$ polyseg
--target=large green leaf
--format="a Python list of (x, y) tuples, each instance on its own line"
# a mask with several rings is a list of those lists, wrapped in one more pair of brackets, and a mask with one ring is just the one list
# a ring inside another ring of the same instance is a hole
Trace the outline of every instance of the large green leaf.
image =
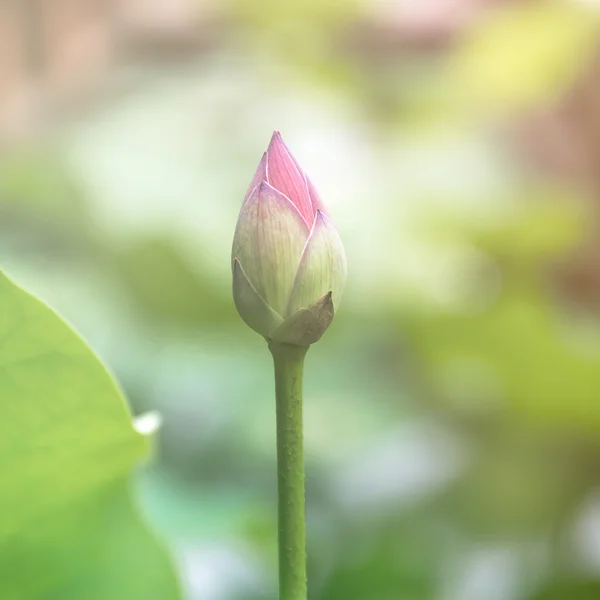
[(52, 310), (0, 274), (0, 597), (4, 600), (118, 600), (123, 599), (170, 600), (178, 597), (178, 587), (166, 554), (141, 519), (131, 498), (128, 477), (132, 468), (148, 452), (148, 439), (134, 429), (128, 409), (119, 390), (102, 364), (85, 343)]

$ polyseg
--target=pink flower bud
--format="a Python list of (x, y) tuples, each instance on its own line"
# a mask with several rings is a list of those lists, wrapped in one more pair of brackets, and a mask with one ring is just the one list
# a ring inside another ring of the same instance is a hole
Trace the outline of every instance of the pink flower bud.
[(234, 302), (239, 313), (250, 327), (268, 339), (299, 345), (308, 345), (318, 340), (329, 325), (338, 306), (346, 275), (346, 261), (343, 246), (335, 228), (329, 218), (313, 185), (283, 141), (279, 132), (275, 132), (251, 182), (239, 216), (234, 237), (232, 256)]

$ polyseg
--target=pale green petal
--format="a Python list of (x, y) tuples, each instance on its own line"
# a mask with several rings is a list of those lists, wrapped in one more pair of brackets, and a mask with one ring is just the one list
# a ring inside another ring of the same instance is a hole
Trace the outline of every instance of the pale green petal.
[(292, 314), (299, 309), (309, 307), (328, 292), (332, 292), (333, 304), (337, 307), (340, 301), (346, 276), (346, 259), (342, 243), (336, 230), (329, 218), (318, 210), (314, 224), (300, 262), (294, 283), (287, 310), (284, 317)]
[(249, 280), (259, 294), (272, 309), (281, 314), (285, 311), (303, 249), (309, 234), (306, 224), (289, 199), (263, 181), (254, 191), (243, 206), (237, 224), (233, 246), (233, 257), (240, 261)]
[(234, 259), (233, 266), (233, 292), (234, 302), (239, 314), (249, 327), (258, 333), (266, 337), (281, 324), (283, 320), (279, 314), (272, 310), (258, 293), (247, 277), (241, 265), (237, 259)]
[(309, 308), (298, 310), (290, 316), (276, 329), (272, 333), (270, 338), (279, 342), (303, 346), (311, 344), (319, 340), (332, 321), (334, 316), (334, 310), (331, 291), (321, 298)]

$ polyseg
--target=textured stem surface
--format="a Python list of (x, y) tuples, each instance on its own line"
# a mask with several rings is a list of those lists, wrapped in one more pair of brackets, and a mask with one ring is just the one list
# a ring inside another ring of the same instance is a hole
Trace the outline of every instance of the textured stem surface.
[(274, 359), (276, 394), (277, 432), (279, 557), (279, 581), (280, 593), (279, 600), (307, 600), (306, 567), (306, 539), (303, 440), (302, 378), (304, 358), (308, 348), (271, 342), (269, 347)]

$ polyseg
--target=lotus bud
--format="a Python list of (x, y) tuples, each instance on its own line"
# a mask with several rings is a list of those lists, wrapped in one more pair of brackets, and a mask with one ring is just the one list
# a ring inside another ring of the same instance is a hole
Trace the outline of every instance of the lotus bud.
[(275, 132), (251, 182), (238, 218), (232, 248), (233, 294), (236, 307), (245, 323), (268, 340), (302, 346), (307, 346), (318, 340), (330, 324), (340, 301), (346, 275), (346, 258), (341, 240), (312, 183), (284, 142), (279, 132)]

